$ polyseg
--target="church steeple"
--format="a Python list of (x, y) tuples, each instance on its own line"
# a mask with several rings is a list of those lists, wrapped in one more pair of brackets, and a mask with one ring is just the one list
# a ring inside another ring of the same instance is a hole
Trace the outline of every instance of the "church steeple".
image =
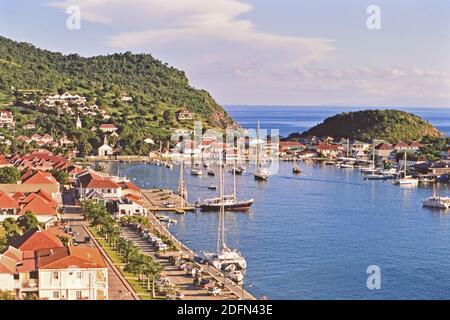
[(76, 122), (76, 127), (77, 129), (81, 129), (82, 128), (82, 124), (79, 116), (78, 114)]

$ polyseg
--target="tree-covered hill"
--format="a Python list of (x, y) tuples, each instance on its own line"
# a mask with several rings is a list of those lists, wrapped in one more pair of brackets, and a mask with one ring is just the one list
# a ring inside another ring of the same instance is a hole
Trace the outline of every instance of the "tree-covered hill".
[(289, 136), (289, 140), (302, 136), (314, 135), (315, 136), (328, 136), (336, 138), (351, 138), (364, 141), (370, 141), (374, 139), (382, 139), (394, 143), (399, 141), (403, 141), (407, 142), (419, 140), (425, 137), (440, 137), (442, 134), (425, 120), (413, 114), (396, 110), (366, 110), (354, 112), (345, 112), (325, 119), (324, 122), (312, 128), (301, 134), (293, 134)]
[[(123, 131), (135, 130), (141, 132), (142, 137), (168, 137), (173, 128), (192, 128), (192, 121), (178, 122), (174, 113), (182, 107), (195, 113), (195, 120), (202, 120), (205, 127), (225, 128), (234, 122), (207, 92), (191, 87), (184, 72), (171, 67), (147, 54), (133, 54), (129, 52), (104, 56), (85, 58), (75, 54), (65, 55), (37, 48), (30, 44), (16, 42), (0, 36), (0, 104), (17, 104), (20, 99), (39, 99), (38, 93), (22, 97), (21, 90), (42, 90), (42, 95), (64, 90), (87, 97), (89, 104), (96, 104), (110, 113), (112, 121)], [(119, 98), (124, 94), (130, 96), (134, 101), (128, 104)], [(90, 122), (89, 118), (82, 121)]]

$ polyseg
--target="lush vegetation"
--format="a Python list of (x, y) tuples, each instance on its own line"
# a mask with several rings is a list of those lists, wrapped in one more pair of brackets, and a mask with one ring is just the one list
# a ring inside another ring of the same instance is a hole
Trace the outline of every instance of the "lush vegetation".
[[(21, 130), (23, 124), (30, 122), (36, 123), (38, 133), (52, 133), (60, 138), (64, 133), (70, 138), (75, 137), (81, 156), (90, 154), (104, 141), (99, 133), (90, 130), (92, 126), (96, 126), (105, 121), (100, 117), (81, 116), (83, 130), (76, 130), (75, 117), (64, 114), (58, 114), (57, 110), (41, 106), (25, 107), (21, 102), (32, 100), (36, 103), (46, 94), (67, 91), (87, 97), (88, 105), (96, 104), (112, 116), (108, 121), (114, 123), (119, 129), (119, 138), (112, 143), (126, 154), (145, 154), (151, 147), (144, 143), (145, 138), (151, 138), (155, 141), (167, 141), (174, 128), (193, 128), (193, 121), (178, 121), (174, 113), (183, 107), (195, 113), (195, 119), (203, 121), (204, 127), (224, 128), (234, 122), (206, 91), (191, 87), (184, 72), (171, 67), (147, 54), (133, 54), (129, 52), (104, 56), (85, 58), (75, 54), (65, 55), (40, 49), (26, 43), (18, 43), (0, 36), (0, 104), (5, 106), (14, 113), (17, 133), (26, 133)], [(133, 102), (125, 102), (120, 99), (124, 95), (131, 97)], [(24, 148), (23, 144), (15, 142), (11, 148)], [(0, 133), (8, 135), (5, 131)]]
[(288, 137), (292, 139), (302, 136), (314, 135), (315, 136), (329, 136), (335, 138), (351, 138), (364, 141), (370, 141), (374, 139), (382, 139), (394, 143), (400, 141), (410, 142), (413, 141), (419, 141), (426, 137), (433, 138), (441, 137), (441, 133), (426, 121), (415, 115), (406, 112), (395, 110), (366, 110), (354, 112), (346, 112), (328, 118), (322, 123), (301, 134), (294, 134)]
[(16, 184), (20, 177), (20, 171), (15, 167), (2, 167), (4, 168), (0, 168), (0, 184)]
[(31, 211), (27, 211), (24, 215), (20, 216), (17, 220), (13, 218), (7, 218), (2, 222), (0, 230), (0, 252), (6, 249), (8, 244), (15, 238), (20, 236), (24, 233), (33, 229), (41, 225)]
[(141, 253), (138, 247), (134, 245), (132, 241), (127, 240), (120, 236), (120, 226), (111, 216), (105, 208), (90, 201), (85, 201), (81, 204), (82, 212), (91, 225), (96, 228), (96, 233), (103, 237), (108, 244), (123, 260), (125, 264), (124, 271), (137, 275), (139, 280), (143, 281), (146, 280), (148, 291), (152, 291), (152, 297), (156, 297), (154, 281), (159, 275), (162, 269), (162, 267), (149, 256)]

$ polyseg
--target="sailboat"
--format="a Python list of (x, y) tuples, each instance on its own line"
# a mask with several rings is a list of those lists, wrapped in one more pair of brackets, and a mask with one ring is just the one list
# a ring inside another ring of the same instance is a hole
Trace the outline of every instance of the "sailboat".
[(300, 168), (297, 164), (296, 160), (294, 160), (294, 164), (293, 169), (292, 168), (294, 174), (300, 174), (302, 172)]
[[(188, 195), (187, 188), (186, 184), (184, 180), (184, 162), (185, 161), (181, 160), (180, 165), (180, 172), (178, 189), (178, 193), (183, 200), (187, 200)], [(183, 206), (182, 204), (181, 209)]]
[(383, 174), (380, 170), (376, 170), (375, 167), (375, 149), (373, 146), (372, 155), (372, 161), (370, 167), (366, 168), (361, 168), (361, 172), (365, 175), (363, 175), (364, 179), (373, 180), (383, 180), (388, 179), (391, 177), (389, 175)]
[(247, 265), (245, 258), (235, 249), (228, 248), (225, 242), (225, 204), (224, 193), (224, 180), (223, 171), (224, 170), (220, 169), (220, 204), (220, 211), (218, 227), (217, 249), (217, 253), (205, 253), (206, 260), (213, 266), (217, 269), (220, 270), (224, 269), (233, 264), (236, 268), (242, 269), (246, 269)]
[(260, 144), (259, 134), (260, 124), (258, 120), (257, 127), (257, 143), (256, 154), (257, 158), (256, 169), (254, 173), (254, 176), (255, 180), (262, 181), (267, 181), (269, 177), (269, 172), (261, 167), (260, 150), (261, 142)]
[(428, 207), (443, 209), (449, 209), (450, 207), (450, 197), (442, 197), (437, 195), (436, 192), (435, 188), (433, 186), (433, 195), (430, 197), (422, 200), (422, 202), (423, 206)]
[[(233, 194), (205, 200), (198, 205), (202, 211), (220, 211), (221, 207), (224, 206), (226, 211), (245, 211), (249, 210), (255, 199), (251, 199), (242, 201), (237, 201), (236, 175), (236, 171), (233, 170)], [(222, 184), (224, 179), (222, 166), (219, 166), (219, 172), (221, 183)], [(235, 162), (233, 168), (235, 170)]]
[(394, 184), (399, 185), (414, 185), (412, 186), (418, 185), (418, 179), (416, 179), (411, 176), (407, 176), (407, 162), (406, 164), (407, 158), (407, 154), (405, 151), (404, 156), (404, 167), (403, 178), (401, 178), (394, 180)]

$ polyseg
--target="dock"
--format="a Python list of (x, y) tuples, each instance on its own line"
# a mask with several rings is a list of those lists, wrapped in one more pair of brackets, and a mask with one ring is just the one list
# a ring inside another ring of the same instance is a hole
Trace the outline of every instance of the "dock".
[[(186, 201), (182, 199), (180, 195), (168, 189), (142, 189), (142, 195), (144, 196), (145, 204), (146, 208), (151, 211), (156, 212), (164, 211), (171, 212), (177, 212), (181, 213), (189, 211), (195, 211), (195, 206), (191, 205)], [(168, 207), (164, 203), (168, 202), (176, 205), (173, 207)]]

